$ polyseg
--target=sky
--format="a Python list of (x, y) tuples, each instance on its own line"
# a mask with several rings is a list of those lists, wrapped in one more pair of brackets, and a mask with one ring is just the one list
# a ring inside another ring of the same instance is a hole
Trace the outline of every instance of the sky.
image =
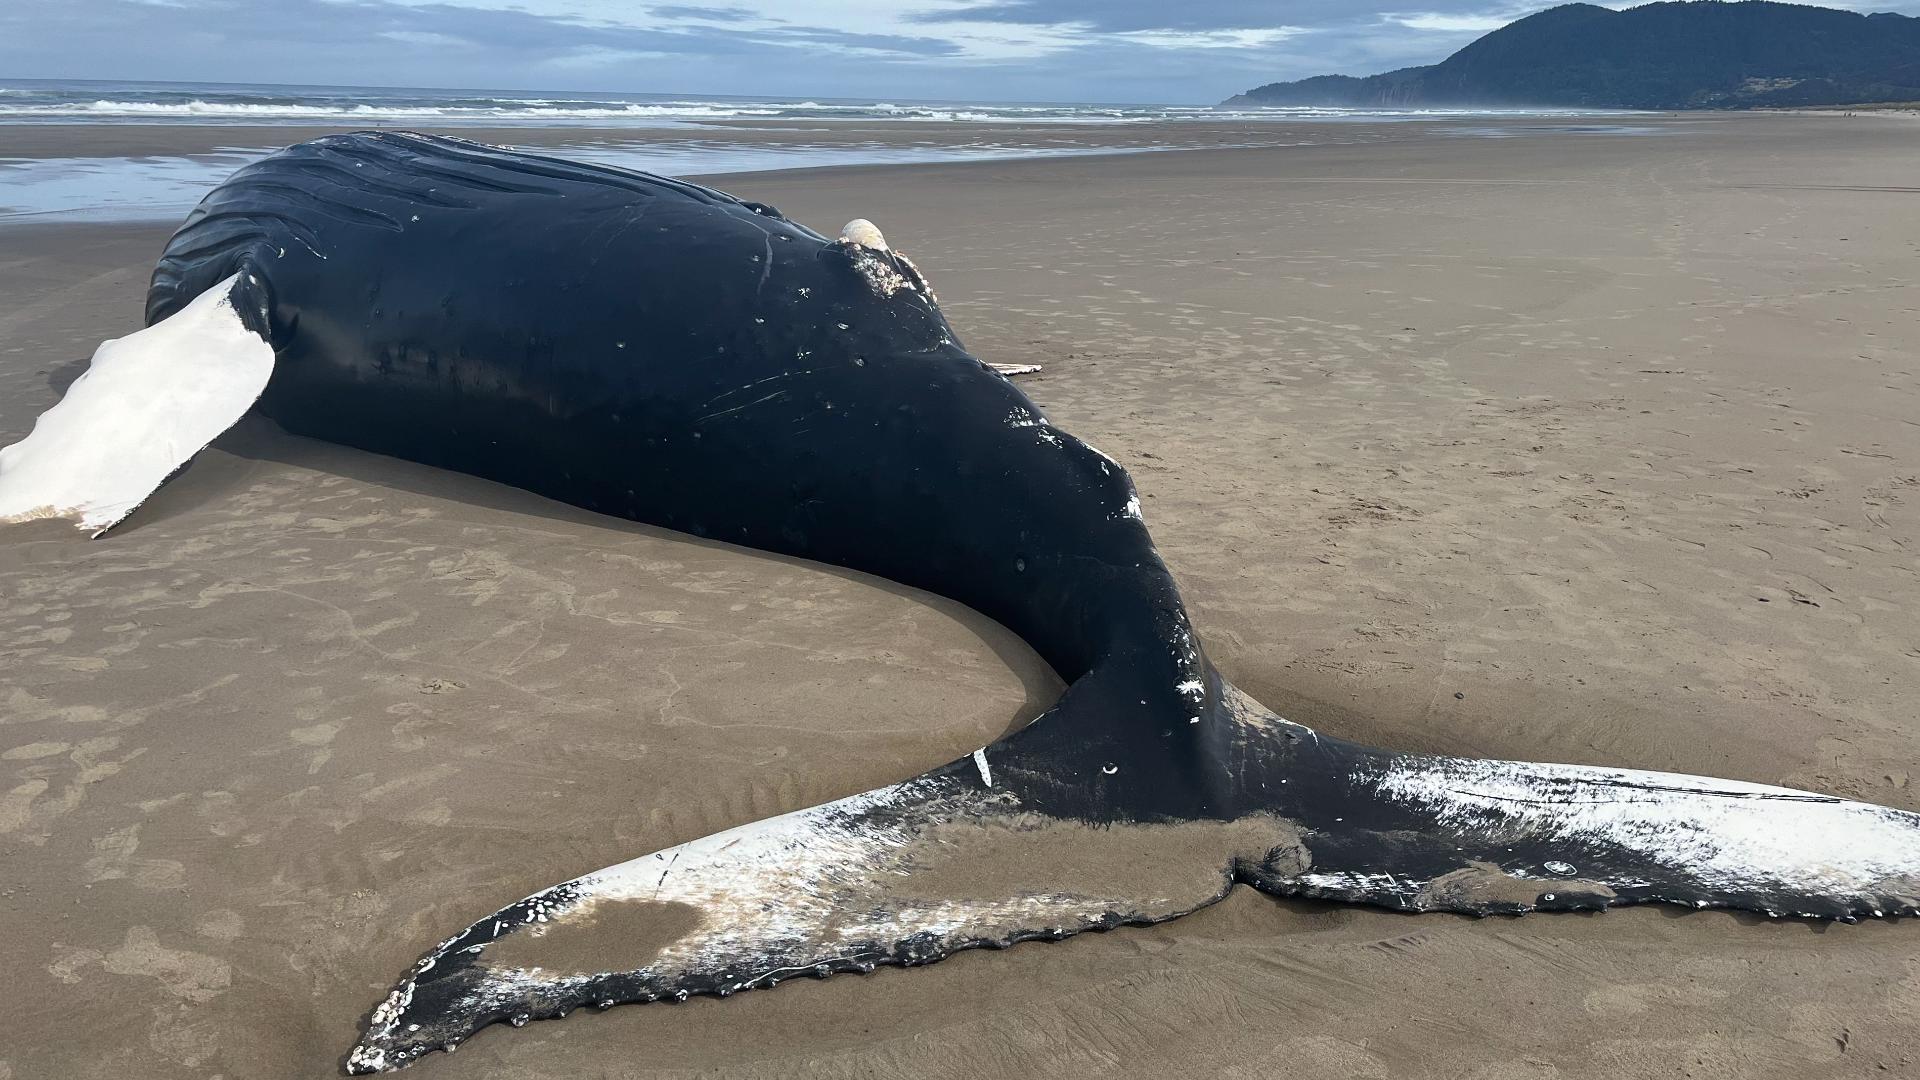
[[(1487, 31), (1551, 4), (1469, 0), (700, 0), (659, 4), (630, 0), (0, 0), (0, 78), (88, 78), (836, 97), (894, 100), (1047, 101), (1208, 104), (1262, 83), (1330, 73), (1363, 74), (1437, 61)], [(1826, 5), (1920, 14), (1920, 0)]]

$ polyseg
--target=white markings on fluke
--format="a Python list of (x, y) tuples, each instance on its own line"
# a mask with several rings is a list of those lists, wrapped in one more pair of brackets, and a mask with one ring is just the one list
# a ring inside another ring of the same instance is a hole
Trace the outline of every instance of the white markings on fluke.
[[(1353, 778), (1433, 817), (1437, 823), (1483, 839), (1510, 836), (1534, 846), (1589, 841), (1637, 852), (1716, 893), (1788, 893), (1844, 899), (1920, 896), (1920, 841), (1912, 814), (1792, 789), (1669, 773), (1580, 766), (1443, 758), (1406, 758), (1399, 765)], [(1555, 875), (1575, 872), (1571, 863), (1554, 861), (1544, 867)]]
[[(660, 950), (642, 973), (657, 972), (666, 980), (679, 973), (721, 971), (762, 960), (777, 950), (779, 942), (818, 941), (834, 935), (823, 933), (846, 881), (855, 881), (909, 838), (901, 830), (845, 828), (844, 819), (898, 802), (912, 802), (929, 788), (925, 781), (909, 782), (734, 828), (676, 847), (621, 863), (530, 896), (500, 914), (525, 906), (542, 914), (515, 919), (519, 933), (544, 934), (537, 921), (559, 928), (591, 922), (596, 907), (619, 901), (688, 905), (700, 914), (700, 924)], [(349, 1070), (366, 1073), (404, 1065), (414, 1053), (395, 1053), (401, 1023), (414, 997), (417, 975), (434, 965), (424, 964), (373, 1012), (363, 1039), (349, 1056)], [(564, 990), (571, 981), (514, 967), (490, 968), (462, 1005), (473, 1012), (528, 1000), (531, 990)], [(856, 936), (865, 927), (856, 919), (835, 926), (840, 937)], [(551, 894), (569, 895), (571, 901), (559, 911), (537, 901)], [(465, 933), (444, 941), (427, 959), (438, 961)], [(482, 963), (494, 941), (471, 947)], [(508, 927), (495, 915), (494, 938)]]
[[(894, 882), (949, 863), (955, 850), (942, 831), (995, 816), (1016, 832), (1033, 825), (1012, 795), (967, 790), (950, 779), (923, 778), (732, 829), (616, 865), (541, 892), (475, 926), (495, 925), (475, 952), (452, 1001), (432, 1004), (429, 1015), (412, 1015), (421, 976), (446, 959), (472, 929), (445, 941), (374, 1011), (360, 1043), (348, 1057), (349, 1072), (397, 1069), (432, 1049), (448, 1049), (472, 1032), (475, 1017), (531, 1017), (533, 1003), (563, 999), (595, 1001), (596, 981), (614, 973), (645, 989), (638, 999), (623, 989), (621, 1000), (686, 999), (690, 991), (727, 994), (799, 975), (871, 969), (878, 963), (918, 963), (1022, 931), (1060, 935), (1127, 922), (1157, 921), (1217, 897), (1213, 883), (1202, 882), (1199, 898), (1120, 898), (1094, 887), (1088, 895), (1055, 886), (946, 897), (895, 888)], [(692, 924), (644, 954), (641, 967), (624, 970), (609, 956), (609, 971), (591, 974), (531, 964), (544, 935), (615, 931), (628, 919), (638, 928), (675, 909), (694, 918)], [(971, 755), (984, 783), (992, 784), (984, 747)]]

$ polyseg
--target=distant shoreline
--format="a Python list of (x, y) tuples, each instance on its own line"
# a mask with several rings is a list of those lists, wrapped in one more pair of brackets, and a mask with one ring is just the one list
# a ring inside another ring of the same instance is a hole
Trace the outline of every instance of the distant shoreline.
[(1778, 113), (1793, 115), (1808, 115), (1861, 112), (1902, 117), (1920, 117), (1920, 101), (1891, 102), (1841, 105), (1824, 105), (1805, 106), (1789, 109), (1755, 109), (1747, 111)]

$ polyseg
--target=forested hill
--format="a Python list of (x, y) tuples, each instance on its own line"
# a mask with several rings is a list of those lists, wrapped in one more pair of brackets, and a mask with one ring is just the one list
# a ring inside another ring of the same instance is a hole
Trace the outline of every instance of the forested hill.
[(1621, 11), (1580, 3), (1551, 8), (1489, 33), (1438, 64), (1365, 77), (1327, 76), (1263, 86), (1229, 100), (1226, 105), (1389, 107), (1462, 105), (1565, 106), (1648, 109), (1731, 108), (1920, 100), (1920, 19), (1896, 14), (1867, 14), (1758, 0), (1733, 3), (1697, 0), (1650, 4)]

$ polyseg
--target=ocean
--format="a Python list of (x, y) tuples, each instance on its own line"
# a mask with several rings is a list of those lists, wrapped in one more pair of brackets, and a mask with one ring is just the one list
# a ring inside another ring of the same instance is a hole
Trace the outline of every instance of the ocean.
[(1279, 120), (1398, 121), (1497, 116), (1563, 117), (1593, 115), (1572, 110), (1372, 109), (1290, 108), (1228, 109), (1191, 105), (1096, 103), (1003, 103), (677, 95), (205, 83), (22, 80), (0, 79), (0, 123), (340, 123), (501, 126), (505, 125), (666, 126), (717, 120), (814, 121), (911, 121), (945, 123), (1011, 123), (1130, 124), (1181, 121)]
[[(1190, 105), (961, 102), (241, 84), (0, 79), (0, 221), (178, 217), (219, 180), (285, 140), (260, 137), (257, 128), (283, 126), (535, 129), (581, 129), (578, 144), (541, 138), (554, 153), (671, 175), (710, 175), (793, 168), (1166, 151), (1204, 146), (1269, 146), (1366, 139), (1366, 128), (1410, 124), (1454, 126), (1469, 136), (1495, 130), (1472, 126), (1494, 119), (1525, 120), (1539, 129), (1634, 134), (1625, 114), (1551, 110), (1365, 110), (1314, 108), (1226, 109)], [(31, 125), (184, 125), (211, 130), (194, 153), (34, 155), (17, 151)], [(248, 129), (230, 141), (218, 137), (221, 127)], [(1507, 126), (1500, 136), (1531, 130)]]

